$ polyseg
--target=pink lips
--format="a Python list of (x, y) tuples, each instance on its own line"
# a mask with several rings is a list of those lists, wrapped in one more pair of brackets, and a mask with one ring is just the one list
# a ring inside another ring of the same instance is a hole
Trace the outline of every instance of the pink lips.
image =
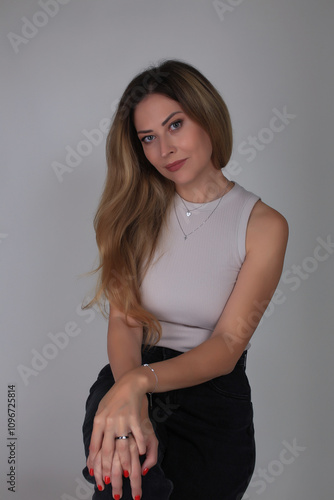
[(186, 161), (187, 159), (188, 158), (181, 160), (167, 165), (166, 168), (170, 171), (175, 171), (181, 168)]

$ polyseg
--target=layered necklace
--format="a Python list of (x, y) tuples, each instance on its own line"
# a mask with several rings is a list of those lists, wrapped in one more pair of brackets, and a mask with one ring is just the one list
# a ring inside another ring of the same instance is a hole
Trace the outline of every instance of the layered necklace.
[[(189, 233), (185, 233), (184, 229), (183, 229), (178, 216), (177, 213), (175, 205), (175, 198), (174, 201), (174, 209), (177, 220), (180, 228), (184, 236), (184, 240), (185, 240), (192, 234), (203, 226), (209, 219), (217, 209), (220, 204), (222, 199), (228, 188), (231, 183), (230, 179), (225, 187), (224, 191), (223, 192), (216, 205), (208, 216), (200, 225), (190, 232)], [(194, 209), (189, 209), (186, 205), (184, 200), (183, 199), (180, 195), (178, 195), (182, 202), (186, 210), (186, 216), (189, 217), (193, 214), (192, 213), (202, 207), (202, 206), (206, 204), (204, 203), (198, 207), (192, 208)]]

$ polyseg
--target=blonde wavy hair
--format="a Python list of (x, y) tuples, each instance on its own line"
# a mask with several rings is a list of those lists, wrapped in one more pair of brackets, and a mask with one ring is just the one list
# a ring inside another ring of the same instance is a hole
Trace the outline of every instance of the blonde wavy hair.
[(152, 94), (161, 94), (178, 102), (185, 113), (208, 133), (212, 146), (212, 161), (216, 169), (222, 169), (229, 161), (232, 151), (232, 129), (230, 117), (226, 104), (214, 86), (193, 66), (178, 60), (166, 60), (159, 64), (148, 68), (134, 77), (125, 90), (118, 105), (106, 142), (107, 174), (103, 191), (94, 220), (94, 226), (99, 253), (99, 265), (92, 273), (99, 272), (94, 298), (82, 308), (86, 309), (97, 303), (107, 318), (106, 304), (113, 305), (125, 314), (126, 324), (129, 316), (143, 326), (145, 345), (154, 345), (161, 338), (161, 326), (158, 319), (141, 305), (140, 285), (156, 250), (162, 227), (166, 221), (175, 192), (175, 186), (172, 181), (162, 176), (146, 158), (134, 125), (133, 115), (137, 104), (146, 96)]

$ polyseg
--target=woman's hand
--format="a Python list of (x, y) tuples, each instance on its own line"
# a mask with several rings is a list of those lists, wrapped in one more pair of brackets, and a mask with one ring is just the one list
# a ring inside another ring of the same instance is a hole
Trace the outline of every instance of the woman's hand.
[[(151, 467), (155, 466), (157, 459), (157, 454), (158, 442), (156, 438), (152, 426), (151, 428), (151, 433), (147, 435), (147, 451), (145, 460), (142, 465), (140, 464), (138, 448), (134, 439), (130, 434), (129, 441), (129, 445), (131, 460), (131, 473), (129, 477), (131, 486), (132, 495), (134, 499), (141, 498), (142, 492), (141, 485), (142, 475), (146, 475)], [(109, 484), (111, 481), (113, 498), (121, 498), (123, 494), (123, 479), (124, 471), (122, 468), (119, 455), (116, 447), (113, 460), (111, 472), (111, 476), (106, 478), (102, 479), (101, 452), (99, 452), (95, 463), (97, 468), (94, 472), (97, 485), (101, 491), (104, 489), (104, 484)]]
[[(148, 415), (148, 404), (144, 388), (138, 383), (138, 376), (135, 381), (132, 375), (126, 373), (110, 390), (100, 402), (94, 421), (94, 425), (90, 445), (90, 452), (87, 462), (87, 467), (95, 476), (99, 489), (104, 489), (104, 483), (109, 484), (110, 478), (113, 489), (113, 495), (122, 494), (122, 474), (126, 477), (130, 477), (131, 485), (134, 498), (141, 495), (141, 474), (145, 474), (156, 463), (158, 442)], [(144, 463), (140, 466), (139, 455), (147, 454)], [(129, 434), (129, 439), (116, 440), (115, 437)]]

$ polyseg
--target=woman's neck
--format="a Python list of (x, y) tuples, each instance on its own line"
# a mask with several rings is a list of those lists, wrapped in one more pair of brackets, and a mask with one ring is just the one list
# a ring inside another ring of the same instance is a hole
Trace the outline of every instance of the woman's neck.
[(233, 187), (233, 183), (226, 178), (222, 173), (218, 172), (219, 175), (214, 175), (201, 186), (176, 186), (176, 191), (180, 197), (187, 202), (194, 203), (208, 203), (217, 199), (218, 199), (229, 191)]

